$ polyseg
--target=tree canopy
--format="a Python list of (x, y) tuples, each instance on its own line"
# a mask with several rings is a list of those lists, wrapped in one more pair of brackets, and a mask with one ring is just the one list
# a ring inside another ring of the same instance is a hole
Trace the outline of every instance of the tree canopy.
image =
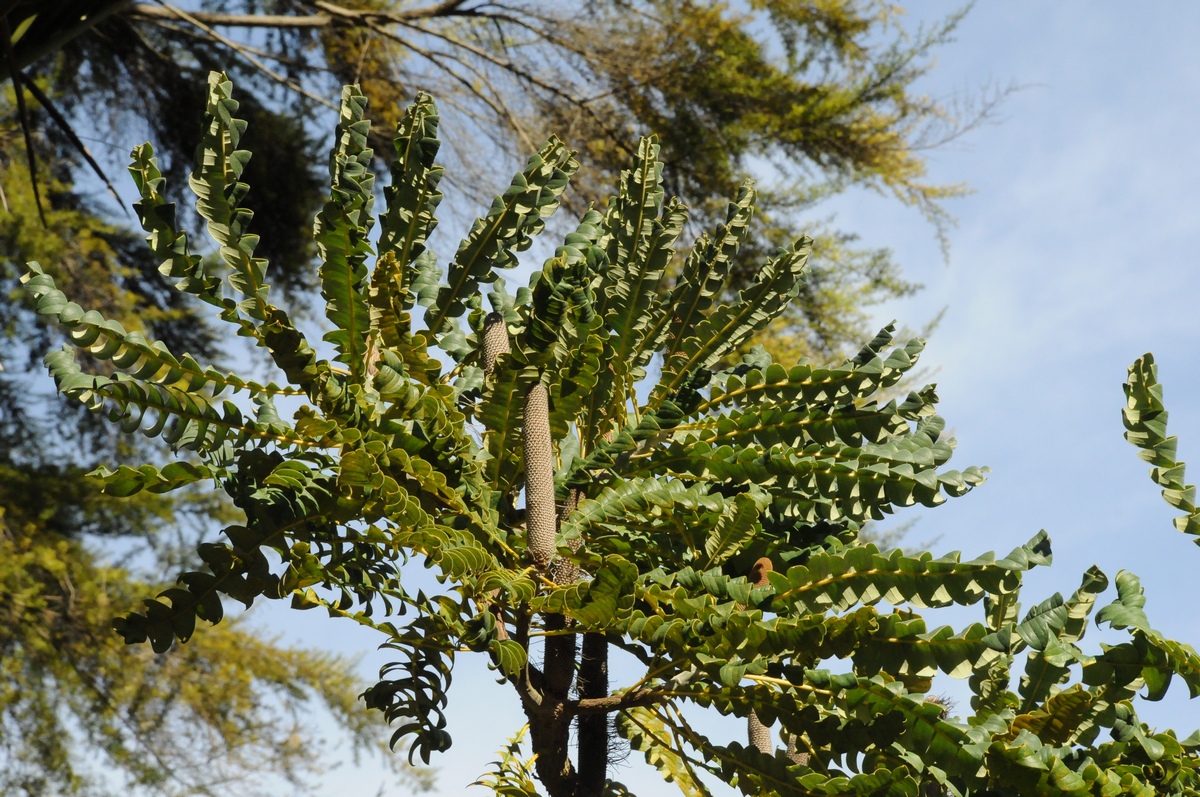
[[(455, 134), (454, 182), (479, 199), (513, 162), (510, 153), (556, 133), (586, 155), (575, 210), (595, 201), (635, 150), (638, 136), (659, 133), (669, 189), (690, 205), (695, 230), (720, 220), (725, 197), (761, 162), (777, 177), (760, 187), (760, 217), (780, 222), (761, 225), (754, 242), (765, 252), (784, 240), (783, 227), (821, 198), (855, 185), (881, 190), (916, 208), (940, 225), (949, 219), (942, 202), (962, 189), (927, 181), (923, 153), (986, 117), (996, 96), (977, 97), (975, 107), (949, 106), (914, 92), (913, 83), (931, 66), (930, 54), (951, 35), (957, 16), (935, 29), (905, 32), (900, 9), (883, 2), (787, 0), (697, 4), (678, 0), (496, 3), (468, 0), (422, 4), (375, 0), (351, 3), (234, 0), (189, 6), (92, 0), (85, 4), (18, 0), (7, 16), (16, 32), (10, 71), (46, 102), (61, 119), (145, 125), (176, 184), (191, 160), (191, 135), (204, 103), (196, 89), (209, 69), (226, 69), (244, 88), (244, 113), (258, 136), (277, 143), (252, 164), (258, 187), (249, 201), (263, 220), (267, 252), (281, 264), (278, 281), (287, 288), (308, 273), (304, 236), (285, 234), (305, 227), (320, 201), (314, 142), (307, 125), (344, 83), (359, 83), (378, 111), (370, 141), (381, 159), (391, 158), (386, 141), (415, 89), (441, 96)], [(854, 248), (852, 231), (829, 230), (817, 242), (813, 277), (792, 311), (794, 346), (828, 355), (864, 335), (862, 305), (911, 290), (886, 252)], [(60, 159), (80, 160), (51, 115), (41, 124)]]
[[(629, 793), (609, 778), (610, 725), (685, 794), (705, 794), (711, 778), (749, 794), (1195, 794), (1200, 783), (1200, 737), (1153, 731), (1137, 718), (1136, 697), (1159, 700), (1175, 678), (1200, 695), (1200, 657), (1152, 629), (1137, 576), (1116, 574), (1117, 598), (1097, 611), (1095, 621), (1127, 636), (1089, 653), (1080, 645), (1109, 577), (1093, 567), (1070, 598), (1054, 595), (1020, 613), (1022, 573), (1050, 563), (1052, 547), (1044, 531), (1002, 558), (885, 551), (859, 538), (863, 522), (918, 503), (934, 507), (983, 483), (982, 469), (948, 469), (953, 451), (932, 385), (890, 400), (883, 394), (914, 367), (922, 342), (895, 345), (889, 327), (840, 364), (778, 363), (761, 347), (739, 357), (743, 342), (783, 313), (807, 276), (812, 240), (803, 236), (759, 263), (734, 302), (716, 303), (740, 258), (757, 197), (748, 183), (727, 206), (723, 222), (680, 252), (685, 263), (675, 279), (667, 273), (689, 210), (666, 192), (658, 141), (645, 138), (607, 203), (585, 212), (526, 286), (510, 294), (503, 279), (562, 204), (579, 162), (561, 140), (550, 138), (470, 229), (445, 267), (426, 245), (442, 198), (437, 107), (423, 94), (399, 118), (384, 206), (377, 215), (365, 95), (346, 87), (330, 164), (331, 187), (313, 230), (328, 332), (313, 343), (272, 300), (246, 197), (244, 124), (225, 74), (208, 81), (208, 110), (190, 184), (229, 274), (224, 280), (189, 248), (149, 145), (135, 151), (132, 169), (142, 195), (137, 213), (161, 270), (271, 356), (281, 381), (264, 383), (203, 366), (68, 300), (50, 269), (31, 262), (24, 280), (40, 314), (57, 323), (73, 342), (45, 358), (60, 392), (132, 433), (165, 440), (182, 456), (167, 464), (99, 470), (106, 495), (160, 494), (214, 479), (242, 513), (173, 585), (114, 623), (126, 641), (177, 656), (224, 620), (222, 595), (246, 603), (279, 598), (377, 630), (396, 658), (363, 697), (398, 726), (392, 739), (426, 761), (453, 742), (443, 716), (456, 657), (485, 655), (528, 715), (533, 761), (523, 760), (516, 740), (482, 782), (505, 794), (536, 795), (533, 773), (550, 797)], [(1177, 460), (1151, 356), (1130, 367), (1123, 422), (1187, 534), (1200, 536), (1200, 512)], [(685, 705), (746, 719), (746, 741), (710, 738), (688, 724)], [(962, 717), (927, 693), (937, 672), (970, 680), (970, 713)], [(981, 620), (963, 629), (927, 626), (922, 610), (981, 604)], [(641, 664), (643, 674), (630, 684), (610, 684), (607, 664), (615, 650)], [(413, 590), (413, 567), (435, 571), (442, 588)], [(289, 422), (277, 407), (293, 395), (300, 401)], [(89, 372), (79, 353), (110, 367)]]
[[(216, 670), (225, 656), (231, 683), (151, 712), (137, 686), (167, 696), (188, 678), (184, 668), (102, 640), (103, 612), (76, 612), (70, 594), (100, 591), (117, 612), (158, 591), (164, 569), (194, 559), (187, 544), (231, 507), (201, 489), (115, 501), (98, 494), (84, 474), (101, 461), (115, 468), (166, 455), (160, 441), (123, 438), (83, 411), (49, 401), (33, 370), (39, 353), (69, 337), (34, 312), (15, 284), (25, 261), (47, 262), (60, 289), (130, 331), (217, 366), (231, 354), (191, 296), (176, 292), (124, 218), (99, 202), (95, 174), (116, 185), (111, 149), (126, 130), (155, 139), (165, 201), (179, 202), (179, 229), (195, 237), (203, 218), (180, 202), (206, 103), (204, 77), (210, 69), (229, 68), (241, 88), (239, 109), (258, 152), (241, 174), (254, 188), (245, 198), (283, 303), (303, 318), (317, 280), (311, 264), (320, 247), (304, 230), (324, 201), (316, 123), (343, 82), (357, 81), (375, 108), (367, 139), (376, 173), (394, 165), (393, 132), (415, 89), (433, 89), (449, 112), (451, 185), (467, 197), (482, 197), (499, 172), (555, 129), (584, 154), (567, 202), (577, 215), (602, 198), (646, 132), (659, 131), (664, 187), (690, 204), (686, 235), (726, 222), (724, 197), (761, 160), (785, 176), (757, 190), (758, 222), (740, 243), (744, 252), (767, 256), (794, 214), (848, 185), (869, 185), (942, 220), (941, 200), (958, 190), (924, 182), (922, 150), (971, 123), (911, 90), (952, 26), (905, 34), (891, 5), (870, 2), (580, 3), (211, 2), (173, 5), (93, 0), (17, 0), (4, 6), (8, 45), (0, 69), (13, 83), (0, 102), (8, 133), (0, 146), (0, 280), (9, 299), (0, 303), (0, 465), (8, 486), (0, 497), (5, 544), (13, 547), (0, 575), (22, 601), (0, 640), (5, 699), (0, 705), (6, 738), (43, 741), (8, 750), (14, 788), (80, 790), (95, 785), (71, 751), (89, 747), (138, 782), (160, 790), (189, 788), (212, 754), (204, 745), (166, 744), (173, 729), (200, 722), (215, 744), (255, 751), (242, 773), (255, 776), (264, 761), (285, 774), (300, 761), (299, 748), (266, 711), (239, 724), (205, 724), (205, 703), (304, 710), (298, 696), (318, 694), (361, 742), (367, 738), (358, 718), (343, 711), (352, 689), (347, 663), (277, 646), (262, 658), (296, 662), (292, 682), (280, 682), (279, 669), (223, 653), (243, 643), (235, 625), (190, 652), (189, 663)], [(851, 233), (830, 229), (818, 237), (799, 299), (788, 306), (791, 334), (771, 340), (780, 357), (838, 352), (861, 335), (863, 302), (911, 290), (885, 252), (856, 250)], [(726, 298), (752, 279), (747, 259), (732, 261)], [(104, 563), (133, 542), (142, 547), (121, 568)], [(142, 718), (122, 731), (100, 707)], [(64, 732), (70, 719), (84, 719), (85, 733)], [(160, 748), (158, 766), (148, 766), (146, 753)]]

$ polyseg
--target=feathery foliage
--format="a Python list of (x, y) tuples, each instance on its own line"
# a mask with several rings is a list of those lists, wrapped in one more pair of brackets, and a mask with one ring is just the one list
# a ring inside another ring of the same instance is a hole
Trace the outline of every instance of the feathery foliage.
[[(226, 79), (210, 79), (210, 109), (196, 174), (209, 175), (223, 156), (226, 173), (192, 181), (226, 253), (235, 301), (205, 283), (223, 318), (270, 350), (289, 388), (221, 376), (67, 303), (41, 266), (31, 265), (26, 280), (44, 312), (115, 371), (89, 377), (66, 352), (46, 358), (64, 393), (131, 431), (162, 437), (198, 460), (97, 473), (107, 492), (166, 491), (201, 478), (219, 482), (245, 516), (197, 551), (204, 565), (114, 623), (125, 640), (178, 656), (224, 618), (223, 600), (284, 599), (374, 628), (397, 658), (362, 697), (397, 725), (393, 740), (426, 762), (453, 742), (444, 714), (456, 657), (484, 654), (528, 714), (533, 764), (520, 760), (516, 738), (483, 783), (504, 794), (532, 794), (531, 771), (552, 797), (626, 793), (607, 778), (608, 745), (569, 745), (573, 726), (604, 733), (613, 714), (618, 732), (684, 794), (703, 795), (714, 778), (750, 794), (1196, 794), (1200, 788), (1200, 739), (1153, 732), (1138, 720), (1133, 700), (1142, 687), (1157, 700), (1176, 677), (1200, 694), (1200, 656), (1151, 628), (1136, 576), (1117, 575), (1117, 598), (1095, 616), (1129, 639), (1087, 654), (1078, 646), (1108, 577), (1093, 569), (1070, 599), (1054, 596), (1019, 615), (1022, 574), (1052, 560), (1045, 532), (1001, 558), (884, 551), (857, 538), (863, 524), (914, 504), (935, 506), (982, 483), (982, 469), (948, 469), (953, 449), (930, 386), (899, 400), (880, 397), (916, 365), (920, 342), (894, 346), (890, 327), (841, 364), (775, 363), (762, 349), (735, 355), (756, 332), (784, 312), (805, 281), (811, 241), (802, 237), (762, 263), (735, 302), (716, 304), (754, 201), (748, 186), (730, 206), (724, 225), (696, 243), (673, 287), (660, 286), (686, 211), (663, 194), (657, 143), (647, 138), (606, 207), (589, 211), (516, 298), (506, 294), (496, 269), (511, 267), (561, 201), (576, 161), (557, 139), (546, 144), (471, 229), (444, 273), (423, 247), (436, 203), (435, 106), (421, 96), (397, 124), (397, 160), (385, 215), (373, 219), (361, 135), (366, 126), (361, 93), (347, 88), (331, 165), (334, 189), (316, 225), (336, 369), (271, 309), (236, 175), (247, 156), (230, 148), (243, 130)], [(1190, 534), (1196, 509), (1166, 427), (1151, 360), (1131, 368), (1125, 423)], [(689, 705), (752, 721), (754, 739), (723, 742), (695, 732), (680, 710)], [(970, 679), (972, 715), (954, 718), (927, 694), (935, 673)], [(929, 626), (918, 609), (981, 605), (983, 618), (961, 630)], [(610, 689), (602, 672), (616, 649), (645, 668), (636, 681)], [(415, 588), (410, 570), (414, 554), (435, 570), (444, 589)], [(259, 407), (255, 417), (215, 397), (228, 386), (245, 391)], [(301, 393), (304, 402), (286, 423), (271, 403), (280, 392)], [(427, 307), (423, 331), (408, 317), (415, 297)], [(1011, 669), (1024, 653), (1025, 673), (1014, 686)], [(544, 660), (530, 658), (536, 637), (544, 638)], [(136, 169), (156, 173), (142, 149)], [(647, 364), (663, 363), (651, 385)], [(484, 318), (484, 288), (495, 312)]]

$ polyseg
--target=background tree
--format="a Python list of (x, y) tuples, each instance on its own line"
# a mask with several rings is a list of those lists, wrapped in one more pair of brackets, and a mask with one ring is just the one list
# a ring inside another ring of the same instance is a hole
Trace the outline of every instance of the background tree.
[[(743, 247), (765, 252), (781, 235), (773, 223), (850, 184), (871, 185), (942, 219), (939, 201), (954, 190), (923, 184), (921, 149), (959, 130), (947, 108), (913, 95), (910, 88), (951, 26), (906, 39), (889, 7), (870, 3), (756, 3), (729, 7), (689, 3), (489, 4), (456, 1), (409, 7), (392, 4), (222, 3), (180, 6), (111, 2), (18, 2), (6, 5), (9, 43), (0, 68), (17, 82), (3, 109), (10, 123), (0, 159), (5, 292), (14, 294), (19, 264), (32, 259), (52, 264), (60, 284), (74, 297), (132, 329), (210, 362), (225, 355), (189, 299), (173, 291), (120, 219), (109, 217), (81, 172), (93, 167), (108, 180), (113, 155), (94, 142), (113, 143), (112, 131), (144, 126), (160, 145), (163, 167), (177, 191), (191, 157), (194, 126), (205, 104), (201, 80), (207, 69), (231, 65), (245, 91), (240, 108), (262, 146), (244, 176), (256, 186), (246, 203), (259, 212), (260, 251), (276, 263), (273, 279), (301, 309), (311, 280), (312, 242), (295, 231), (306, 226), (321, 200), (309, 127), (341, 81), (359, 80), (378, 111), (369, 140), (385, 165), (397, 116), (415, 87), (432, 87), (454, 111), (465, 152), (489, 151), (491, 159), (449, 154), (458, 187), (476, 197), (494, 174), (479, 164), (511, 162), (511, 154), (558, 128), (587, 153), (573, 210), (599, 198), (644, 131), (663, 130), (669, 188), (690, 201), (692, 232), (722, 219), (723, 201), (755, 159), (767, 158), (788, 177), (760, 191), (758, 231)], [(7, 336), (0, 344), (0, 423), (8, 440), (0, 464), (21, 489), (5, 491), (6, 532), (15, 546), (58, 567), (30, 571), (19, 556), (9, 560), (14, 595), (33, 590), (62, 603), (65, 587), (52, 572), (74, 572), (71, 589), (97, 577), (128, 602), (183, 556), (177, 533), (222, 510), (210, 496), (178, 494), (115, 504), (97, 497), (80, 475), (98, 461), (133, 461), (154, 456), (151, 443), (124, 443), (77, 411), (59, 406), (50, 414), (29, 366), (59, 333), (39, 323), (26, 304), (13, 300), (0, 307)], [(3, 646), (13, 663), (6, 720), (48, 733), (40, 774), (82, 787), (85, 776), (54, 763), (72, 758), (55, 704), (33, 686), (70, 696), (86, 715), (97, 700), (132, 700), (129, 689), (94, 690), (120, 673), (160, 677), (164, 695), (179, 681), (110, 644), (104, 679), (84, 658), (74, 662), (80, 678), (59, 684), (28, 673), (68, 673), (19, 656), (39, 638), (68, 663), (87, 649), (66, 642), (99, 634), (91, 618), (39, 610), (13, 614), (22, 620)], [(778, 351), (835, 351), (861, 334), (862, 302), (910, 290), (884, 252), (855, 251), (844, 233), (822, 235), (792, 320), (805, 321)], [(83, 537), (142, 542), (154, 555), (132, 558), (134, 578), (98, 564)], [(178, 744), (175, 759), (150, 775), (131, 769), (131, 777), (152, 784), (166, 771), (183, 773), (210, 757), (204, 748)], [(337, 664), (311, 656), (292, 687), (348, 684), (348, 680), (322, 676)], [(274, 748), (282, 770), (296, 750), (283, 734)], [(42, 446), (25, 445), (34, 419), (44, 420)], [(278, 683), (274, 669), (243, 673), (261, 685)], [(166, 739), (167, 724), (130, 742)], [(751, 275), (734, 272), (729, 295)], [(280, 661), (303, 656), (299, 651), (276, 650)], [(346, 701), (326, 689), (323, 695), (338, 707)], [(223, 736), (234, 747), (252, 738)], [(200, 707), (210, 695), (176, 708)]]
[[(838, 366), (776, 364), (764, 350), (733, 356), (745, 339), (780, 315), (805, 277), (811, 241), (803, 237), (764, 262), (734, 303), (712, 306), (731, 271), (755, 203), (748, 185), (728, 207), (725, 222), (694, 245), (678, 278), (660, 290), (688, 211), (664, 193), (656, 141), (647, 139), (607, 205), (587, 211), (526, 287), (510, 296), (495, 269), (511, 268), (557, 207), (577, 164), (560, 140), (549, 140), (471, 229), (444, 270), (425, 246), (440, 199), (436, 108), (421, 96), (399, 122), (386, 208), (376, 220), (364, 95), (348, 86), (330, 159), (331, 191), (314, 228), (332, 359), (322, 358), (270, 297), (240, 177), (249, 153), (237, 149), (244, 127), (225, 75), (212, 75), (204, 136), (190, 183), (231, 274), (232, 295), (185, 243), (148, 146), (135, 152), (140, 218), (163, 271), (265, 349), (304, 403), (286, 423), (274, 403), (290, 390), (205, 368), (70, 302), (36, 262), (25, 277), (39, 313), (57, 321), (81, 349), (118, 369), (89, 375), (69, 345), (45, 358), (61, 392), (133, 430), (160, 437), (198, 458), (98, 473), (108, 494), (127, 495), (218, 479), (246, 517), (199, 551), (205, 564), (116, 624), (126, 640), (166, 651), (223, 618), (221, 594), (238, 599), (282, 598), (375, 628), (401, 657), (366, 694), (425, 758), (451, 744), (443, 717), (453, 659), (473, 651), (487, 655), (526, 709), (538, 780), (551, 796), (627, 793), (608, 779), (608, 721), (686, 794), (704, 794), (707, 775), (752, 794), (1191, 794), (1197, 792), (1200, 738), (1153, 731), (1137, 718), (1135, 697), (1159, 700), (1176, 676), (1200, 693), (1200, 656), (1152, 630), (1136, 576), (1117, 574), (1117, 599), (1097, 613), (1097, 622), (1128, 633), (1128, 641), (1086, 654), (1079, 645), (1107, 576), (1093, 568), (1072, 597), (1052, 596), (1021, 617), (1017, 601), (1023, 572), (1051, 560), (1044, 531), (1002, 559), (885, 552), (856, 538), (863, 521), (918, 502), (932, 507), (982, 482), (979, 469), (944, 470), (953, 450), (930, 387), (882, 404), (875, 398), (914, 365), (920, 342), (892, 349), (890, 328)], [(1200, 534), (1200, 516), (1171, 439), (1150, 356), (1130, 367), (1124, 423), (1187, 534)], [(747, 719), (749, 745), (696, 733), (680, 709), (688, 704)], [(961, 719), (926, 695), (937, 671), (970, 680), (972, 715)], [(515, 743), (484, 782), (507, 794), (536, 794)], [(928, 631), (919, 609), (983, 603), (983, 623)], [(645, 674), (614, 689), (606, 666), (613, 650), (632, 657)], [(415, 558), (436, 570), (442, 589), (412, 588)], [(256, 411), (217, 397), (229, 388), (248, 391)], [(652, 387), (643, 370), (657, 354), (663, 364)], [(1016, 655), (1026, 654), (1025, 674), (1012, 689)], [(569, 741), (573, 724), (581, 741), (573, 761)], [(412, 319), (417, 302), (426, 308), (421, 329)]]
[[(161, 589), (163, 570), (177, 565), (198, 534), (231, 511), (227, 503), (199, 491), (115, 501), (99, 493), (85, 474), (98, 461), (159, 454), (160, 449), (121, 439), (73, 408), (58, 407), (13, 355), (25, 358), (55, 338), (16, 302), (2, 302), (7, 370), (0, 377), (0, 672), (0, 793), (29, 795), (126, 793), (129, 786), (144, 786), (153, 794), (273, 793), (278, 787), (264, 772), (298, 783), (322, 767), (310, 754), (320, 744), (311, 724), (316, 704), (324, 704), (358, 752), (378, 745), (378, 731), (355, 707), (359, 686), (347, 659), (286, 646), (234, 623), (182, 657), (171, 659), (127, 648), (111, 633), (112, 612), (132, 608)], [(5, 176), (12, 213), (0, 222), (10, 252), (51, 258), (84, 296), (136, 328), (201, 353), (216, 350), (203, 327), (182, 323), (194, 313), (174, 297), (149, 291), (166, 288), (139, 240), (77, 208), (46, 210), (47, 227), (40, 226), (20, 166), (11, 165)], [(98, 559), (93, 544), (108, 553)], [(148, 297), (162, 296), (156, 307)]]
[[(973, 108), (948, 106), (914, 92), (911, 85), (931, 66), (930, 53), (951, 35), (957, 15), (936, 29), (905, 33), (895, 5), (868, 1), (755, 0), (741, 4), (611, 0), (583, 3), (446, 1), (421, 4), (387, 2), (210, 2), (197, 7), (95, 0), (85, 4), (17, 0), (7, 16), (17, 35), (10, 68), (32, 85), (43, 79), (64, 120), (83, 112), (104, 124), (136, 120), (149, 128), (171, 177), (182, 176), (191, 157), (190, 135), (204, 102), (196, 89), (209, 69), (224, 67), (245, 87), (245, 113), (257, 134), (280, 143), (251, 168), (274, 179), (260, 181), (250, 204), (270, 219), (264, 233), (302, 228), (318, 205), (318, 183), (311, 169), (313, 146), (304, 126), (342, 83), (358, 83), (379, 111), (371, 141), (382, 159), (399, 111), (417, 89), (433, 91), (452, 112), (451, 125), (468, 156), (451, 152), (458, 184), (480, 199), (511, 164), (515, 145), (529, 149), (552, 131), (586, 152), (590, 162), (579, 178), (579, 208), (598, 198), (631, 155), (638, 136), (658, 132), (671, 190), (692, 207), (695, 230), (720, 220), (724, 201), (759, 160), (771, 163), (771, 183), (760, 188), (760, 218), (786, 224), (822, 198), (855, 185), (886, 192), (922, 211), (941, 231), (948, 217), (941, 203), (962, 188), (927, 183), (923, 153), (985, 119), (998, 95), (980, 97)], [(864, 335), (862, 305), (910, 291), (885, 251), (855, 250), (848, 232), (830, 232), (817, 246), (812, 280), (791, 312), (797, 347), (829, 355)], [(269, 253), (285, 264), (278, 277), (285, 288), (306, 272), (307, 256), (302, 237), (279, 234)], [(752, 241), (767, 252), (786, 237), (779, 226), (766, 223)]]

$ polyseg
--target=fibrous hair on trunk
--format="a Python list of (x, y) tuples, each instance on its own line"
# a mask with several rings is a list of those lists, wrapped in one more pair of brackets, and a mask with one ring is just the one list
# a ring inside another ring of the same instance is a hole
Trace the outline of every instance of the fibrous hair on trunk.
[(539, 568), (547, 568), (556, 550), (557, 518), (554, 497), (552, 440), (549, 425), (548, 390), (540, 380), (527, 391), (524, 407), (523, 440), (525, 460), (526, 515), (530, 556)]
[(481, 346), (481, 356), (482, 368), (485, 374), (490, 374), (494, 372), (497, 359), (500, 354), (506, 354), (512, 352), (506, 323), (502, 315), (493, 311), (486, 316), (484, 324)]
[[(605, 712), (591, 715), (580, 716), (578, 722), (578, 779), (576, 797), (603, 797), (610, 755), (610, 715)], [(583, 638), (578, 684), (579, 697), (583, 699), (607, 698), (609, 692), (608, 665), (608, 641), (603, 633), (587, 633)]]

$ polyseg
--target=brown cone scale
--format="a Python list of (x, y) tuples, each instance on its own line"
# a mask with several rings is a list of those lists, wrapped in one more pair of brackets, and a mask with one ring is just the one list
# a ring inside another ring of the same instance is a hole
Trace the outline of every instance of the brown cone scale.
[(511, 349), (506, 322), (499, 313), (493, 312), (487, 315), (484, 324), (481, 346), (481, 355), (482, 367), (486, 375), (494, 372), (496, 362), (500, 354), (511, 353)]
[[(765, 755), (772, 755), (773, 747), (769, 728), (760, 721), (755, 712), (751, 711), (747, 723), (749, 744)], [(769, 558), (761, 557), (753, 564), (748, 581), (755, 587), (762, 586), (767, 583), (767, 574), (773, 570), (773, 566)]]
[(535, 564), (544, 569), (553, 558), (556, 548), (557, 516), (554, 499), (552, 442), (548, 417), (548, 390), (540, 381), (532, 386), (526, 395), (524, 410), (523, 437), (526, 477), (526, 512), (529, 552)]

